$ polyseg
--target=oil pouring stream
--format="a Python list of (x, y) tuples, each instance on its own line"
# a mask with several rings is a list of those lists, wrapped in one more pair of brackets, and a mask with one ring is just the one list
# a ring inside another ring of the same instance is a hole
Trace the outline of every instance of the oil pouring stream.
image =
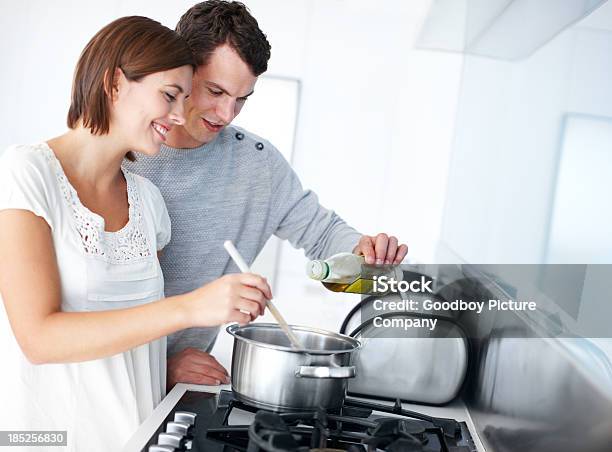
[[(304, 349), (296, 336), (292, 331), (287, 323), (281, 314), (272, 302), (271, 300), (267, 300), (267, 307), (289, 339), (294, 349)], [(241, 272), (246, 273), (251, 273), (251, 270), (235, 247), (232, 241), (228, 240), (224, 242), (224, 247)]]

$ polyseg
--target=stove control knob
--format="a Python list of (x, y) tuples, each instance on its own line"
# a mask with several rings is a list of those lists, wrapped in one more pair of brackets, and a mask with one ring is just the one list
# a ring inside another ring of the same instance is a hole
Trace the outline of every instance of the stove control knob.
[(174, 415), (174, 421), (176, 422), (180, 422), (185, 423), (189, 425), (193, 425), (195, 424), (195, 420), (197, 416), (196, 413), (184, 411), (177, 411)]
[(177, 433), (181, 435), (182, 436), (186, 436), (189, 432), (190, 425), (184, 422), (173, 422), (171, 421), (167, 423), (166, 428), (166, 432), (171, 433)]
[(177, 433), (160, 433), (158, 437), (158, 444), (160, 445), (171, 446), (172, 448), (181, 449), (184, 444), (183, 436)]
[(153, 445), (149, 447), (148, 452), (175, 452), (175, 448), (170, 446), (162, 445)]

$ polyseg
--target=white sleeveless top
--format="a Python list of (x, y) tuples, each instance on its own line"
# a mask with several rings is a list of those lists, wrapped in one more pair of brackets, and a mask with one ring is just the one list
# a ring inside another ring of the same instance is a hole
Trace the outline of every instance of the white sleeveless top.
[[(0, 158), (0, 209), (25, 209), (41, 217), (50, 225), (61, 281), (62, 311), (95, 311), (127, 308), (163, 298), (163, 279), (156, 252), (165, 246), (170, 238), (170, 220), (162, 197), (158, 189), (148, 180), (125, 170), (129, 205), (129, 222), (118, 232), (105, 232), (103, 218), (89, 211), (80, 201), (75, 190), (68, 181), (59, 162), (47, 144), (15, 146), (5, 151)], [(0, 303), (0, 348), (1, 352), (0, 391), (0, 430), (66, 430), (68, 446), (52, 449), (71, 451), (119, 451), (141, 422), (149, 415), (165, 394), (166, 377), (166, 342), (163, 338), (117, 355), (81, 363), (33, 365), (25, 358), (10, 328), (3, 303)]]

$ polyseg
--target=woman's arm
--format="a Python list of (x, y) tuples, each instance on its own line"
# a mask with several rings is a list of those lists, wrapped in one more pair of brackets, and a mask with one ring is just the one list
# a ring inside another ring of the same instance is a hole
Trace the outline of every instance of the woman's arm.
[(30, 361), (34, 364), (83, 361), (114, 355), (184, 328), (195, 326), (212, 326), (234, 321), (244, 324), (263, 313), (266, 298), (271, 298), (270, 288), (262, 277), (250, 274), (229, 275), (192, 292), (131, 308), (96, 312), (62, 312), (60, 279), (50, 229), (43, 219), (26, 210), (0, 210), (0, 291), (13, 332), (23, 352)]

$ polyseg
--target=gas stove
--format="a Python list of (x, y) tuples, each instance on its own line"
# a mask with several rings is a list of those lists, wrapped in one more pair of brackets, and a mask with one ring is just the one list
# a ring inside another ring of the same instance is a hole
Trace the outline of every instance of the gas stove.
[(164, 419), (159, 423), (155, 432), (137, 448), (129, 447), (124, 450), (138, 450), (142, 452), (175, 452), (179, 451), (210, 452), (293, 452), (326, 451), (375, 452), (373, 451), (478, 452), (466, 423), (449, 418), (435, 417), (405, 409), (399, 401), (392, 404), (376, 403), (348, 396), (340, 410), (330, 411), (324, 410), (276, 413), (256, 408), (239, 401), (231, 391), (225, 390), (215, 393), (186, 390), (168, 411)]

